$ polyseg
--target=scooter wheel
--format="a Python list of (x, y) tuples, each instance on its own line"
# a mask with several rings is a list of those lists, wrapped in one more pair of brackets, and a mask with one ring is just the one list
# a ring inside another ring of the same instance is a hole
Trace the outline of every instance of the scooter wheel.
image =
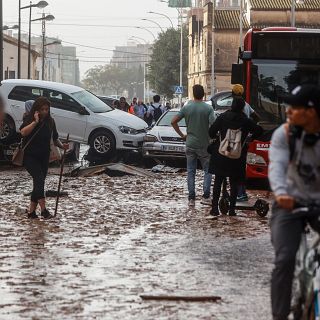
[(254, 206), (256, 212), (260, 217), (264, 217), (268, 214), (269, 210), (269, 203), (264, 200), (258, 199), (260, 200), (257, 200)]
[(219, 209), (221, 213), (221, 214), (225, 215), (229, 212), (230, 206), (229, 200), (225, 198), (221, 198), (219, 202)]

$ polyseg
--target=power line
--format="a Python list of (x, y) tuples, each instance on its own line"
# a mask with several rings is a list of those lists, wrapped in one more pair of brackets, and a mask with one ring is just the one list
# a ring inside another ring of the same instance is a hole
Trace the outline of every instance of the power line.
[[(75, 57), (90, 58), (100, 58), (105, 59), (103, 58), (108, 59), (123, 59), (126, 57), (122, 57), (106, 56), (84, 56), (78, 55)], [(45, 53), (49, 54), (56, 55), (60, 56), (58, 55), (69, 57), (74, 57), (74, 55), (70, 55), (61, 53), (51, 52), (48, 51)], [(145, 56), (144, 56), (136, 56), (133, 58), (140, 58), (138, 57), (145, 58)]]
[[(64, 40), (58, 39), (62, 42), (78, 46), (83, 47), (99, 50), (113, 52), (125, 53), (135, 55), (145, 56), (149, 56), (148, 54), (138, 53), (134, 52), (124, 51), (112, 49), (102, 48), (91, 46), (89, 46), (77, 43), (69, 42)], [(32, 35), (39, 37), (41, 37), (41, 35), (32, 33)], [(23, 30), (21, 31), (25, 32), (27, 31)], [(51, 37), (46, 37), (49, 38)]]
[[(103, 60), (88, 60), (74, 59), (70, 59), (50, 57), (46, 57), (47, 60), (52, 60), (69, 61), (73, 61), (86, 62), (103, 63), (109, 63), (109, 61)], [(123, 60), (125, 61), (117, 61), (114, 63), (118, 64), (141, 63), (148, 63), (148, 61), (137, 61), (127, 60), (129, 61)]]

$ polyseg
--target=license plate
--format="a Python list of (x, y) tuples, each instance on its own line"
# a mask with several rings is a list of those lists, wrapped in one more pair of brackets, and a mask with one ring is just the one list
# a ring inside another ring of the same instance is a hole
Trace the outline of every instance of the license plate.
[(162, 151), (175, 152), (185, 152), (185, 151), (184, 147), (180, 146), (162, 146)]

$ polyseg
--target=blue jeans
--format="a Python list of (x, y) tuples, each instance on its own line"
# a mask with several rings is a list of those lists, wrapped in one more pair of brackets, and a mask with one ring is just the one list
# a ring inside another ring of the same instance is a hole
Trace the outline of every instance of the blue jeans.
[(202, 168), (204, 171), (203, 194), (203, 198), (210, 198), (210, 191), (212, 178), (212, 174), (208, 173), (210, 156), (206, 149), (195, 149), (187, 147), (186, 149), (187, 167), (188, 177), (187, 181), (188, 185), (189, 199), (195, 199), (196, 194), (195, 193), (195, 180), (197, 165), (197, 160), (199, 159), (201, 163)]

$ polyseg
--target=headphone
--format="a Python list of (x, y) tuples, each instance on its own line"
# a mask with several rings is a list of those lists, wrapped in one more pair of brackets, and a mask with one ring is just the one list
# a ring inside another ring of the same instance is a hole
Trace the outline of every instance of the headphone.
[[(320, 132), (313, 134), (305, 134), (304, 137), (303, 142), (306, 146), (313, 147), (320, 139)], [(295, 138), (296, 138), (300, 139), (302, 135), (303, 129), (303, 128), (297, 126), (293, 126), (290, 131), (291, 131), (290, 134)]]

